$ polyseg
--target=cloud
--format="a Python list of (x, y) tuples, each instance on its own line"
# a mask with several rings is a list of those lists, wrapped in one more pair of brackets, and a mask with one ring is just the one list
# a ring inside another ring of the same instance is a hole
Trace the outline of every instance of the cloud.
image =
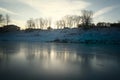
[(30, 1), (26, 0), (20, 0), (20, 2), (21, 2), (28, 5), (32, 7), (36, 10), (39, 11), (41, 16), (48, 17), (60, 18), (61, 17), (68, 14), (80, 14), (80, 11), (84, 9), (90, 5), (92, 5), (90, 3), (83, 1), (82, 1), (74, 0), (76, 1), (72, 0), (74, 1), (66, 0), (28, 0)]
[(20, 17), (20, 14), (14, 12), (4, 8), (0, 7), (0, 12), (2, 12), (14, 15), (19, 15)]
[[(25, 14), (23, 15), (28, 18), (34, 18), (38, 17), (51, 18), (53, 23), (57, 20), (66, 15), (79, 15), (81, 14), (81, 10), (82, 10), (89, 6), (90, 5), (92, 4), (90, 3), (82, 0), (78, 1), (80, 0), (0, 0), (1, 1), (2, 1), (8, 4), (11, 3), (11, 4), (15, 4), (17, 3), (25, 5), (22, 7), (27, 7), (31, 9), (29, 13), (29, 9), (28, 12), (28, 13), (25, 11), (21, 12)], [(0, 8), (2, 12), (3, 12), (15, 15), (19, 15), (19, 14), (4, 8)], [(20, 21), (19, 21), (15, 21), (13, 22), (20, 23)], [(32, 11), (36, 11), (37, 12), (32, 12)], [(17, 16), (18, 18), (20, 17), (18, 16)]]
[(104, 14), (109, 12), (118, 7), (119, 6), (109, 6), (107, 7), (106, 7), (96, 12), (93, 17), (95, 18)]

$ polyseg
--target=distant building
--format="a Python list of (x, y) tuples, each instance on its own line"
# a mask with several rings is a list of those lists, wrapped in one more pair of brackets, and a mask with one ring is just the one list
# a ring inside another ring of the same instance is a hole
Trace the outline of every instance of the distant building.
[(113, 23), (109, 26), (114, 27), (119, 27), (120, 29), (120, 23)]
[(15, 25), (7, 25), (5, 26), (4, 26), (0, 28), (0, 32), (11, 32), (20, 31), (20, 27), (19, 27)]
[(96, 26), (101, 27), (110, 27), (110, 23), (100, 22), (96, 24), (98, 25)]

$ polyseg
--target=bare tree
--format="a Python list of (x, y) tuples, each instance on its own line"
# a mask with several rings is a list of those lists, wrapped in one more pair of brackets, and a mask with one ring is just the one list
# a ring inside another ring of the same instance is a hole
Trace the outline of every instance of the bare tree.
[(67, 26), (71, 28), (73, 25), (73, 23), (72, 16), (68, 16), (67, 19)]
[(47, 19), (43, 18), (39, 18), (39, 23), (40, 29), (47, 29), (47, 27), (51, 26), (51, 19), (45, 18)]
[(3, 26), (5, 21), (5, 20), (2, 14), (0, 14), (0, 25)]
[(49, 25), (49, 19), (45, 18), (47, 19), (44, 19), (44, 28), (47, 28)]
[(82, 25), (85, 26), (89, 26), (91, 24), (92, 20), (93, 12), (91, 11), (86, 10), (82, 10)]
[(43, 29), (44, 27), (45, 22), (43, 18), (39, 18), (39, 21), (40, 29)]
[(71, 28), (76, 26), (77, 28), (77, 26), (81, 21), (81, 17), (76, 15), (67, 15), (65, 16), (60, 20), (56, 22), (57, 28), (70, 27)]
[(63, 19), (56, 21), (57, 29), (63, 29), (61, 28), (65, 27), (65, 23)]
[(63, 18), (57, 21), (56, 22), (57, 29), (61, 29), (67, 26), (68, 26), (68, 19), (69, 21), (68, 16), (64, 16)]
[(50, 17), (48, 20), (48, 27), (50, 27), (52, 22), (52, 19)]
[(28, 20), (27, 21), (27, 27), (30, 28), (35, 28), (35, 23), (33, 19), (32, 18)]
[(10, 22), (10, 17), (7, 13), (5, 17), (7, 18), (5, 18), (6, 22), (6, 24), (7, 26)]
[(80, 24), (81, 22), (81, 16), (74, 16), (75, 20), (75, 25), (73, 26), (76, 26)]
[(37, 28), (39, 28), (39, 24), (38, 21), (39, 23), (38, 19), (36, 19), (34, 20), (35, 24), (35, 28), (39, 29)]
[(36, 19), (31, 19), (27, 20), (27, 27), (30, 28), (34, 28), (39, 29), (37, 28), (42, 29), (48, 29), (46, 28), (51, 26), (51, 19), (45, 18), (47, 19), (43, 18), (38, 18)]
[(73, 15), (71, 16), (72, 26), (75, 27), (80, 23), (81, 19), (81, 17), (76, 15)]
[(60, 29), (60, 23), (61, 22), (57, 21), (56, 22), (57, 29)]

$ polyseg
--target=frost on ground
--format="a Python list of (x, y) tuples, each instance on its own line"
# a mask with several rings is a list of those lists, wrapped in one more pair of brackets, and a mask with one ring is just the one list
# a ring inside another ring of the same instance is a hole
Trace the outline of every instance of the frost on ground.
[(14, 32), (0, 33), (0, 41), (33, 41), (48, 42), (67, 42), (82, 43), (111, 43), (120, 44), (120, 28), (94, 28), (85, 30), (83, 29), (74, 28), (72, 29), (63, 29), (47, 30), (39, 30), (28, 32), (22, 31)]

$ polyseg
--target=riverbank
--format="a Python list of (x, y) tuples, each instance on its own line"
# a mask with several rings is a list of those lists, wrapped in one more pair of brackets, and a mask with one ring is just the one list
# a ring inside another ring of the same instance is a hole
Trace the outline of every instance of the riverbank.
[(75, 28), (71, 29), (63, 29), (47, 30), (36, 30), (27, 32), (25, 31), (10, 32), (0, 33), (0, 41), (32, 41), (47, 42), (55, 42), (70, 43), (92, 43), (96, 44), (94, 43), (111, 44), (120, 44), (120, 28), (93, 28), (85, 30), (80, 28)]

